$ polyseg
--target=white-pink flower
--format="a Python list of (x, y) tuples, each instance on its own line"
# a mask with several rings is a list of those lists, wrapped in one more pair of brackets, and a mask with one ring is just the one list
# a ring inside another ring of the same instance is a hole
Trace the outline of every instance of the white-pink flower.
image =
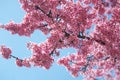
[(11, 58), (10, 57), (11, 53), (12, 53), (10, 48), (5, 47), (7, 46), (2, 45), (1, 47), (0, 45), (0, 52), (5, 59)]
[(20, 67), (24, 66), (23, 65), (22, 60), (18, 59), (16, 59), (16, 65)]

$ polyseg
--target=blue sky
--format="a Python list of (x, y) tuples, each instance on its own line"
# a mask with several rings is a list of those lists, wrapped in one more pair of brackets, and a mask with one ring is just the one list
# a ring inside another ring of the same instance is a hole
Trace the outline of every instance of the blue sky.
[[(3, 80), (82, 80), (82, 77), (73, 78), (63, 66), (60, 66), (56, 64), (52, 64), (54, 65), (49, 69), (51, 70), (45, 70), (41, 68), (35, 67), (27, 68), (23, 67), (21, 68), (16, 66), (15, 61), (15, 59), (8, 59), (10, 60), (3, 59), (0, 55), (0, 79)], [(18, 56), (21, 58), (25, 58), (30, 56), (31, 55), (30, 51), (28, 51), (26, 47), (26, 43), (30, 41), (38, 43), (41, 42), (43, 42), (47, 37), (43, 35), (40, 31), (35, 31), (34, 34), (32, 34), (31, 38), (24, 37), (20, 37), (17, 35), (11, 35), (10, 32), (9, 32), (5, 30), (1, 30), (0, 28), (0, 45), (3, 44), (4, 44), (9, 47), (12, 48), (13, 52), (13, 55)], [(0, 24), (5, 24), (12, 20), (18, 23), (21, 22), (23, 17), (24, 17), (25, 13), (22, 9), (20, 4), (19, 4), (18, 0), (1, 0), (0, 3)], [(67, 55), (70, 53), (74, 52), (74, 50), (72, 49), (65, 49), (61, 51), (62, 55), (60, 56)]]

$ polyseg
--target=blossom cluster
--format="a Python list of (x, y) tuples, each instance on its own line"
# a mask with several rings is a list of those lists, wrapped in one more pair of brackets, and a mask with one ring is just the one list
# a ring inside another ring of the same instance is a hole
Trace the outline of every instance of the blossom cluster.
[(11, 53), (12, 53), (10, 48), (8, 48), (4, 45), (0, 46), (0, 52), (4, 58), (8, 59), (9, 58), (10, 58)]
[[(71, 48), (69, 47), (75, 48), (77, 52), (73, 54), (67, 55), (57, 60), (58, 64), (64, 66), (72, 75), (76, 77), (80, 75), (81, 74), (86, 76), (86, 80), (96, 80), (97, 77), (103, 77), (107, 80), (119, 80), (120, 78), (120, 0), (20, 0), (21, 5), (22, 3), (22, 8), (27, 12), (21, 23), (17, 23), (11, 22), (7, 24), (3, 25), (0, 26), (0, 28), (10, 31), (13, 34), (17, 34), (21, 36), (31, 37), (30, 36), (35, 30), (39, 30), (41, 31), (46, 35), (50, 35), (47, 40), (41, 43), (28, 42), (27, 44), (27, 48), (32, 51), (32, 56), (26, 59), (20, 59), (17, 57), (11, 55), (11, 51), (10, 49), (3, 46), (2, 46), (0, 50), (4, 58), (9, 59), (7, 58), (13, 57), (11, 58), (16, 58), (16, 64), (21, 67), (22, 66), (30, 67), (32, 65), (42, 67), (46, 69), (48, 69), (53, 65), (51, 64), (55, 61), (54, 57), (56, 57), (60, 55), (60, 54), (59, 50), (65, 48)], [(111, 73), (110, 73), (113, 69), (114, 71), (116, 76), (114, 78)], [(89, 31), (92, 29), (91, 33)]]

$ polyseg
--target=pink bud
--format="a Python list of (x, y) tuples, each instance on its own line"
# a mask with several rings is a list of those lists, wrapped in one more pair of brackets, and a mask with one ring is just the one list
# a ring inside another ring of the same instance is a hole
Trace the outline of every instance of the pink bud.
[(22, 61), (23, 60), (17, 59), (16, 62), (17, 66), (22, 67), (23, 66)]

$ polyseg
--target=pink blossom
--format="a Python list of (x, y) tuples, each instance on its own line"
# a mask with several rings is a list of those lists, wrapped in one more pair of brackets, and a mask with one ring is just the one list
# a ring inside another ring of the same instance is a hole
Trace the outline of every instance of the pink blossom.
[[(83, 73), (84, 77), (85, 75), (87, 80), (95, 80), (97, 76), (98, 77), (99, 77), (103, 76), (104, 78), (112, 80), (111, 74), (107, 74), (110, 73), (111, 69), (115, 69), (114, 70), (116, 74), (115, 80), (119, 80), (120, 76), (118, 75), (120, 75), (119, 71), (120, 71), (120, 21), (120, 5), (119, 0), (76, 0), (78, 1), (72, 0), (20, 0), (21, 5), (22, 3), (22, 8), (26, 11), (26, 15), (24, 17), (22, 22), (21, 23), (9, 22), (8, 24), (0, 25), (0, 29), (1, 28), (11, 32), (13, 34), (18, 34), (19, 36), (23, 36), (30, 37), (36, 29), (48, 36), (46, 40), (45, 41), (41, 43), (37, 43), (31, 42), (27, 43), (27, 48), (32, 51), (31, 52), (32, 54), (30, 58), (24, 59), (23, 60), (11, 55), (11, 50), (5, 46), (1, 46), (0, 51), (3, 57), (7, 59), (11, 57), (16, 59), (16, 64), (20, 67), (24, 66), (29, 67), (32, 65), (48, 69), (52, 66), (52, 63), (57, 59), (54, 57), (57, 57), (61, 54), (59, 50), (61, 50), (65, 48), (74, 48), (76, 51), (76, 53), (73, 53), (58, 59), (57, 63), (60, 65), (64, 66), (72, 75), (76, 77)], [(109, 20), (109, 15), (112, 15)], [(92, 32), (90, 31), (92, 28)]]
[(23, 65), (22, 60), (18, 59), (16, 59), (16, 65), (20, 67), (24, 66)]
[(54, 60), (53, 60), (51, 56), (46, 54), (36, 54), (38, 55), (34, 55), (30, 60), (30, 62), (36, 66), (44, 67), (45, 69), (49, 69)]
[(29, 60), (25, 59), (22, 61), (23, 66), (27, 67), (31, 67), (30, 62), (29, 64)]
[(5, 47), (7, 46), (2, 45), (1, 47), (0, 45), (0, 52), (5, 59), (11, 58), (10, 57), (11, 53), (12, 53), (10, 48)]

